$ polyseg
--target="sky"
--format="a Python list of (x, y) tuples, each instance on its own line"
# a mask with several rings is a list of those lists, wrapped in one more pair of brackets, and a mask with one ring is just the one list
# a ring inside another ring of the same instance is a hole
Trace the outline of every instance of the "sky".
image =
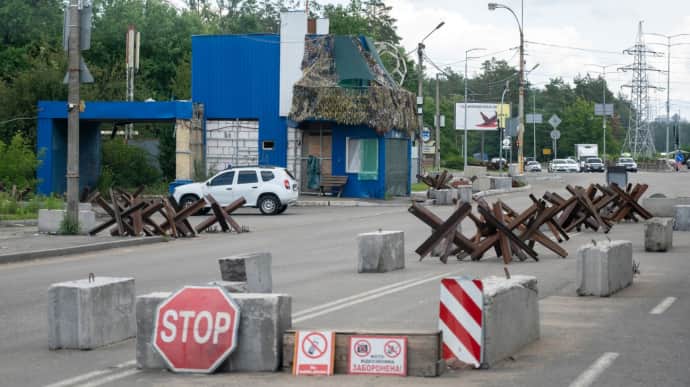
[[(610, 90), (616, 94), (623, 92), (629, 97), (631, 91), (620, 86), (631, 82), (632, 73), (618, 71), (619, 65), (632, 64), (633, 56), (624, 54), (623, 50), (634, 45), (637, 38), (638, 22), (643, 21), (643, 32), (670, 35), (690, 32), (690, 0), (524, 0), (524, 34), (526, 43), (526, 70), (540, 64), (529, 76), (529, 81), (540, 88), (552, 78), (561, 77), (572, 84), (573, 76), (589, 73), (596, 77), (603, 69), (589, 64), (612, 65), (606, 69)], [(482, 48), (486, 50), (469, 53), (476, 56), (495, 53), (496, 58), (506, 60), (517, 68), (519, 61), (516, 49), (519, 45), (519, 32), (516, 20), (507, 9), (488, 10), (487, 1), (477, 0), (387, 0), (386, 4), (392, 6), (392, 16), (397, 19), (398, 34), (402, 37), (402, 44), (408, 50), (414, 49), (418, 41), (443, 20), (446, 24), (425, 41), (427, 56), (442, 68), (449, 64), (455, 71), (464, 72), (465, 49)], [(689, 43), (671, 47), (671, 116), (680, 110), (682, 118), (690, 117), (690, 35), (673, 38), (672, 43)], [(662, 42), (664, 45), (649, 44), (649, 48), (658, 51), (661, 57), (648, 57), (648, 65), (667, 70), (666, 38), (645, 34), (645, 43)], [(665, 115), (666, 90), (650, 90), (651, 116)], [(666, 88), (667, 76), (665, 72), (648, 72), (651, 85)], [(521, 4), (520, 0), (502, 0), (502, 4), (510, 6), (520, 18)], [(469, 61), (469, 74), (477, 73), (481, 62), (489, 57)], [(345, 4), (348, 0), (330, 0), (335, 4)], [(552, 45), (573, 47), (580, 49), (559, 48)]]

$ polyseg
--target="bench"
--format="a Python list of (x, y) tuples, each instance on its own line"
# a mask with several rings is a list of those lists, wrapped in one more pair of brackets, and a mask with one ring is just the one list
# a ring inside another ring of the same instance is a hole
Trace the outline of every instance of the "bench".
[(320, 183), (319, 182), (321, 194), (325, 196), (326, 188), (337, 188), (338, 192), (337, 196), (340, 197), (342, 193), (344, 185), (347, 183), (348, 176), (335, 176), (325, 175), (321, 176)]

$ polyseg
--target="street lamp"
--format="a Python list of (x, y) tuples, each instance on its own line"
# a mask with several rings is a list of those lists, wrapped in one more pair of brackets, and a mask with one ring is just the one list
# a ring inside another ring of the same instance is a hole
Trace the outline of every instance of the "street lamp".
[[(473, 48), (465, 51), (465, 63), (464, 86), (464, 137), (463, 146), (464, 170), (466, 170), (468, 165), (467, 160), (467, 143), (468, 139), (467, 122), (467, 109), (468, 87), (468, 60), (473, 58), (468, 57), (469, 52), (475, 51), (486, 50), (483, 48)], [(482, 159), (483, 161), (483, 154)]]
[[(533, 120), (533, 157), (536, 162), (536, 121)], [(536, 113), (536, 93), (533, 93), (533, 117)], [(538, 63), (525, 73), (528, 75), (533, 71), (541, 65)]]
[(510, 81), (508, 80), (505, 85), (501, 98), (500, 111), (501, 109), (500, 115), (498, 115), (499, 142), (499, 172), (502, 177), (503, 173), (503, 165), (502, 161), (503, 161), (502, 155), (503, 145), (503, 132), (501, 127), (501, 123), (505, 121), (503, 105), (504, 101), (505, 95), (509, 90), (509, 85)]
[(607, 91), (606, 82), (606, 68), (616, 66), (622, 66), (622, 64), (610, 64), (606, 65), (590, 64), (586, 65), (600, 67), (602, 70), (602, 78), (603, 82), (602, 95), (603, 114), (602, 118), (603, 120), (602, 124), (603, 132), (603, 158), (605, 164), (607, 160), (606, 145), (606, 116), (607, 118), (606, 109), (606, 89)]
[[(524, 43), (523, 24), (514, 11), (509, 7), (505, 5), (497, 3), (488, 3), (488, 9), (491, 11), (501, 8), (508, 10), (515, 18), (516, 22), (517, 22), (520, 34), (519, 59), (519, 99), (518, 114), (519, 118), (518, 129), (518, 159), (519, 173), (523, 173), (523, 150), (524, 146), (523, 142), (524, 136), (524, 58)], [(524, 14), (524, 2), (521, 0), (521, 14)]]
[[(666, 110), (667, 114), (666, 127), (666, 156), (668, 159), (669, 147), (670, 117), (670, 73), (671, 69), (670, 65), (671, 53), (671, 47), (690, 43), (685, 43), (671, 44), (671, 40), (674, 38), (684, 36), (690, 36), (690, 34), (685, 33), (672, 35), (668, 35), (657, 33), (645, 33), (645, 35), (652, 35), (667, 38), (667, 87), (666, 89), (667, 93)], [(654, 44), (653, 42), (648, 44)]]
[(424, 41), (431, 35), (446, 23), (442, 21), (419, 42), (417, 47), (419, 71), (418, 80), (417, 109), (419, 127), (418, 132), (419, 136), (418, 141), (418, 174), (422, 176), (423, 160), (423, 148), (421, 138), (421, 133), (424, 127), (423, 116), (423, 80), (424, 76), (423, 69), (423, 52), (425, 48)]

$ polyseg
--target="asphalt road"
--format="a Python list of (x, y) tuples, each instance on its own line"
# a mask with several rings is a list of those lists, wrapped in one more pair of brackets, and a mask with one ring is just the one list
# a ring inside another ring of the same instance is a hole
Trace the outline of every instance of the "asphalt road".
[[(90, 351), (47, 350), (47, 288), (53, 283), (85, 277), (89, 272), (105, 276), (135, 276), (138, 294), (173, 290), (187, 284), (204, 284), (219, 277), (217, 258), (234, 254), (269, 250), (273, 256), (274, 291), (292, 295), (294, 327), (302, 328), (333, 328), (436, 329), (437, 323), (439, 278), (450, 273), (474, 276), (503, 275), (503, 265), (493, 256), (479, 262), (451, 261), (446, 265), (431, 257), (419, 262), (414, 250), (429, 234), (429, 229), (407, 212), (407, 207), (367, 207), (347, 208), (326, 207), (320, 208), (291, 208), (283, 215), (270, 218), (245, 209), (236, 219), (253, 231), (247, 234), (205, 234), (199, 238), (84, 255), (0, 266), (0, 386), (106, 386), (267, 385), (408, 385), (569, 386), (690, 386), (690, 240), (687, 233), (674, 232), (674, 249), (668, 253), (644, 253), (642, 224), (615, 225), (608, 237), (631, 240), (641, 272), (632, 286), (608, 298), (575, 297), (575, 250), (592, 239), (603, 240), (605, 235), (588, 232), (578, 233), (563, 245), (572, 255), (564, 260), (541, 248), (539, 262), (517, 262), (510, 265), (510, 273), (535, 275), (539, 282), (541, 325), (541, 339), (492, 369), (477, 371), (451, 371), (438, 378), (389, 378), (336, 376), (332, 378), (297, 378), (285, 373), (245, 374), (220, 374), (208, 376), (175, 375), (167, 372), (141, 372), (134, 367), (134, 340)], [(356, 234), (380, 229), (405, 231), (406, 270), (382, 274), (356, 274)], [(640, 173), (631, 175), (631, 180), (650, 183), (650, 192), (677, 195), (690, 191), (690, 173)], [(563, 191), (566, 182), (584, 185), (591, 181), (603, 182), (604, 175), (573, 174), (560, 181), (544, 181), (533, 184), (532, 191), (539, 196), (546, 190)], [(524, 209), (528, 204), (527, 192), (499, 196), (514, 208)], [(341, 299), (389, 285), (388, 291), (370, 292), (381, 297), (355, 297), (352, 303)], [(675, 301), (659, 315), (649, 312), (670, 296)], [(451, 207), (433, 207), (434, 212), (447, 217)], [(319, 307), (338, 300), (335, 308)], [(300, 312), (313, 307), (313, 312)]]

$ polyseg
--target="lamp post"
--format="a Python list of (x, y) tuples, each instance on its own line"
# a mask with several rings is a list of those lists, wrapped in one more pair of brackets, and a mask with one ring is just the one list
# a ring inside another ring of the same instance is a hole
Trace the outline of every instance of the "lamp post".
[[(523, 173), (524, 123), (524, 43), (523, 24), (521, 20), (511, 8), (505, 5), (497, 3), (488, 3), (488, 9), (491, 11), (501, 8), (508, 10), (515, 18), (518, 25), (520, 35), (519, 58), (519, 81), (518, 128), (518, 165), (519, 173)], [(524, 14), (524, 2), (521, 0), (521, 14)]]
[[(469, 52), (482, 50), (486, 50), (483, 48), (473, 48), (465, 51), (465, 62), (464, 85), (464, 135), (463, 148), (464, 170), (466, 170), (468, 165), (467, 162), (467, 143), (468, 139), (467, 120), (467, 114), (468, 82), (468, 60), (473, 58), (468, 57)], [(482, 157), (483, 160), (483, 154)]]
[(417, 103), (418, 125), (419, 125), (418, 132), (419, 137), (418, 140), (418, 174), (422, 176), (423, 162), (423, 147), (421, 137), (421, 133), (424, 127), (423, 116), (423, 81), (424, 75), (423, 64), (424, 50), (425, 48), (424, 41), (437, 30), (441, 28), (446, 23), (442, 21), (419, 42), (417, 47), (418, 61), (418, 86)]
[(606, 68), (616, 66), (622, 66), (622, 64), (610, 64), (606, 65), (590, 64), (586, 64), (590, 66), (594, 66), (598, 67), (602, 69), (602, 78), (603, 82), (602, 93), (603, 117), (602, 115), (603, 143), (603, 160), (605, 164), (607, 160), (606, 145), (606, 116), (607, 118), (606, 109), (606, 92), (607, 88), (606, 83)]
[(666, 156), (668, 159), (669, 147), (670, 117), (670, 85), (671, 69), (670, 65), (671, 53), (671, 47), (690, 43), (685, 43), (671, 44), (671, 40), (674, 38), (684, 36), (690, 36), (690, 34), (685, 33), (672, 35), (668, 35), (657, 33), (645, 33), (645, 35), (652, 35), (666, 38), (667, 40), (666, 47), (667, 45), (667, 87), (666, 89), (667, 93), (666, 110), (667, 115), (666, 126)]
[(500, 118), (504, 118), (504, 113), (503, 106), (505, 95), (509, 90), (509, 81), (506, 82), (501, 98), (501, 103), (500, 105), (501, 113), (498, 117), (499, 139), (499, 172), (502, 177), (503, 173), (502, 151), (503, 147), (503, 134), (502, 130), (501, 123), (506, 121)]
[[(533, 157), (535, 161), (537, 160), (536, 155), (536, 121), (533, 120)], [(533, 116), (536, 115), (536, 93), (532, 93), (533, 99)], [(532, 67), (529, 71), (527, 71), (526, 75), (528, 75), (533, 71), (541, 65), (538, 63)]]

